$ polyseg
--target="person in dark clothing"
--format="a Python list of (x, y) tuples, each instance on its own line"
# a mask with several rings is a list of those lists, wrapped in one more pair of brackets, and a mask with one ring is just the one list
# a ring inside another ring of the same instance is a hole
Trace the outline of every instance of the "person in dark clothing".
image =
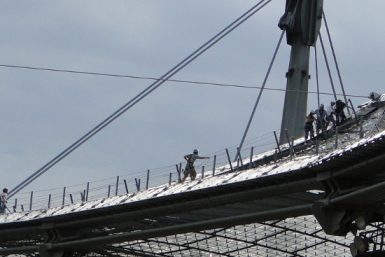
[(369, 98), (373, 101), (379, 101), (381, 97), (381, 95), (375, 92), (371, 92), (369, 95)]
[(187, 161), (186, 166), (184, 172), (184, 176), (182, 180), (183, 183), (189, 175), (192, 181), (195, 180), (196, 176), (196, 171), (194, 166), (194, 162), (198, 159), (208, 159), (211, 157), (204, 157), (198, 156), (198, 150), (196, 149), (195, 148), (192, 154), (185, 155), (184, 158)]
[(344, 114), (344, 109), (346, 106), (346, 104), (341, 100), (337, 100), (335, 106), (336, 124), (337, 125), (341, 125), (346, 119), (345, 112)]
[(315, 120), (314, 114), (316, 114), (312, 111), (306, 116), (304, 128), (305, 132), (305, 143), (306, 141), (307, 143), (309, 134), (310, 134), (310, 139), (313, 139), (314, 137), (314, 133), (313, 124)]
[(317, 109), (315, 113), (316, 113), (316, 128), (317, 136), (320, 132), (320, 131), (324, 132), (326, 130), (328, 123), (327, 114), (324, 108), (324, 106), (322, 103), (319, 107), (319, 109)]

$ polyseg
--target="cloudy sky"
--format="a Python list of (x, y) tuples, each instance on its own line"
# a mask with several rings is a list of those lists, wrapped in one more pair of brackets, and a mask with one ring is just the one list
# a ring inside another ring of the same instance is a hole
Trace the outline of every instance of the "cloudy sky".
[[(258, 2), (247, 0), (196, 0), (192, 1), (170, 0), (108, 0), (61, 1), (49, 0), (34, 1), (21, 0), (0, 2), (1, 32), (0, 65), (14, 65), (106, 73), (147, 77), (159, 77)], [(120, 175), (129, 175), (139, 171), (172, 165), (183, 160), (183, 155), (197, 148), (204, 154), (209, 154), (239, 143), (259, 90), (172, 82), (167, 82), (30, 185), (25, 191), (68, 185)], [(1, 112), (0, 135), (0, 170), (2, 186), (13, 187), (42, 166), (149, 85), (153, 81), (0, 67), (0, 108)], [(325, 2), (324, 9), (330, 28), (347, 94), (365, 96), (371, 91), (384, 92), (385, 35), (383, 25), (384, 1), (372, 0), (364, 1), (337, 0)], [(277, 23), (284, 10), (285, 0), (274, 0), (262, 10), (176, 75), (173, 79), (232, 84), (255, 87), (261, 85), (280, 34)], [(273, 131), (280, 129), (284, 92), (268, 90), (264, 93), (248, 135), (248, 140)], [(284, 89), (286, 84), (284, 76), (287, 69), (290, 48), (283, 42), (266, 87)], [(322, 92), (332, 92), (320, 51), (320, 86)], [(310, 90), (315, 91), (314, 61), (312, 57)], [(317, 105), (315, 94), (309, 94), (309, 110)], [(352, 97), (356, 106), (367, 99)], [(329, 96), (321, 96), (321, 101), (325, 103), (333, 99)], [(338, 85), (335, 73), (334, 82)]]

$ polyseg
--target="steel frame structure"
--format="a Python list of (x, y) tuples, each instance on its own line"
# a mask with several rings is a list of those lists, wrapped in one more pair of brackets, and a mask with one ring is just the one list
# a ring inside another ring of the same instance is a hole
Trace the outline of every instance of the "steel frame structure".
[[(109, 256), (113, 255), (142, 256), (197, 256), (201, 253), (216, 256), (241, 256), (245, 253), (265, 251), (280, 256), (309, 256), (303, 252), (323, 244), (328, 245), (326, 252), (349, 253), (348, 242), (340, 243), (334, 239), (330, 239), (324, 233), (344, 236), (349, 233), (351, 243), (354, 232), (355, 219), (360, 215), (364, 215), (369, 223), (381, 221), (385, 213), (383, 205), (385, 186), (384, 178), (385, 156), (385, 135), (371, 143), (318, 165), (276, 175), (171, 195), (164, 196), (131, 203), (73, 213), (14, 223), (0, 224), (0, 255), (15, 254), (50, 256)], [(314, 214), (318, 221), (313, 229), (306, 231), (284, 225), (290, 218)], [(256, 238), (248, 241), (248, 236), (236, 236), (239, 230), (247, 231), (252, 226), (265, 226), (277, 232), (265, 236), (262, 232), (254, 231)], [(260, 243), (283, 234), (287, 236), (285, 240), (266, 244)], [(297, 244), (297, 248), (282, 247), (286, 244)], [(306, 244), (306, 239), (317, 240), (312, 243)], [(297, 235), (303, 235), (296, 241), (291, 240)], [(181, 240), (184, 236), (191, 240)], [(192, 251), (194, 255), (185, 255)], [(215, 240), (219, 242), (216, 247)], [(209, 246), (204, 248), (201, 244)]]

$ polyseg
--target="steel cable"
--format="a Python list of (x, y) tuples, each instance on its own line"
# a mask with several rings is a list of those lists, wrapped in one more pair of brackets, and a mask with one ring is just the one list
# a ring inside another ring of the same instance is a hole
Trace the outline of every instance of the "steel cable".
[(262, 0), (221, 31), (183, 60), (166, 73), (156, 81), (150, 85), (108, 117), (83, 136), (47, 163), (41, 168), (36, 171), (30, 176), (10, 191), (9, 198), (13, 196), (60, 161), (104, 128), (149, 94), (152, 92), (178, 72), (210, 48), (244, 22), (273, 0)]
[(254, 116), (256, 109), (258, 105), (265, 86), (273, 65), (283, 38), (285, 30), (284, 32), (284, 29), (281, 33), (280, 37), (274, 52), (273, 56), (266, 74), (264, 80), (258, 96), (253, 108), (248, 122), (245, 130), (238, 148), (238, 153), (237, 153), (234, 161), (239, 157), (239, 153), (242, 149), (244, 141), (248, 132), (250, 126)]
[[(346, 95), (343, 82), (342, 79), (341, 74), (337, 60), (331, 36), (326, 18), (325, 14), (323, 11), (323, 15), (325, 26), (327, 33), (329, 42), (332, 52), (336, 69), (340, 84), (341, 88), (344, 98), (346, 104), (348, 105), (348, 101)], [(351, 115), (349, 108), (347, 108), (348, 114)]]
[(316, 44), (314, 47), (315, 61), (316, 78), (317, 97), (317, 99), (318, 109), (320, 106), (320, 98), (319, 83), (319, 79), (318, 62), (317, 49)]
[(323, 53), (325, 61), (326, 66), (327, 68), (328, 74), (332, 88), (335, 101), (337, 101), (337, 95), (336, 93), (334, 84), (329, 64), (327, 57), (327, 56), (324, 44), (323, 42), (321, 33), (319, 33), (319, 37), (322, 48)]

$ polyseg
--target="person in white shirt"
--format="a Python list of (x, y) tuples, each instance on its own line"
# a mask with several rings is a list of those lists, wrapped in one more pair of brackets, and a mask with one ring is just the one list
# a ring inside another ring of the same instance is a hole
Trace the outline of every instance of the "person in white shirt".
[(0, 214), (5, 213), (5, 211), (7, 208), (7, 203), (8, 193), (8, 189), (6, 188), (4, 188), (2, 193), (0, 195)]
[(336, 122), (335, 117), (334, 119), (335, 109), (335, 102), (332, 101), (328, 107), (327, 107), (326, 111), (328, 123), (331, 122), (333, 123), (333, 128), (335, 128)]

